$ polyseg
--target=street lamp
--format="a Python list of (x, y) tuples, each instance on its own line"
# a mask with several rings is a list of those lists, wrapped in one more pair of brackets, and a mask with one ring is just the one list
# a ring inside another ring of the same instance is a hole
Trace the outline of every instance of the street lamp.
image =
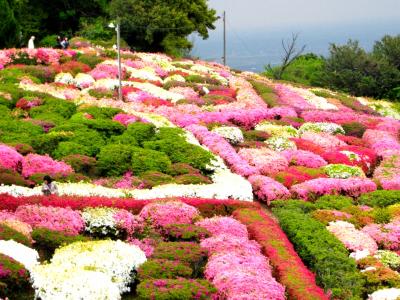
[(122, 100), (122, 84), (121, 80), (122, 76), (121, 65), (120, 44), (120, 23), (121, 22), (117, 21), (116, 25), (112, 22), (107, 26), (110, 28), (115, 28), (115, 29), (117, 33), (117, 51), (118, 69), (118, 77), (119, 81), (118, 92), (118, 98), (121, 102)]

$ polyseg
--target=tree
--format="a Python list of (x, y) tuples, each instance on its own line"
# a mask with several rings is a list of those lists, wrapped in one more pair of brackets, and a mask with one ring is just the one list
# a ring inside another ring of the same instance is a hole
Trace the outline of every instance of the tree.
[(180, 54), (182, 50), (190, 49), (192, 45), (186, 37), (195, 31), (204, 39), (208, 38), (208, 29), (215, 29), (213, 23), (217, 20), (216, 11), (208, 8), (206, 0), (111, 0), (110, 13), (112, 18), (121, 20), (121, 35), (135, 50), (156, 52), (160, 51), (175, 55)]
[(6, 47), (11, 47), (16, 44), (18, 39), (19, 27), (14, 15), (13, 2), (6, 0), (0, 0), (0, 8), (1, 6), (0, 15), (0, 49)]
[(287, 41), (282, 40), (281, 42), (284, 51), (284, 55), (282, 59), (282, 64), (277, 67), (272, 67), (269, 63), (266, 67), (266, 71), (272, 75), (274, 79), (278, 79), (278, 80), (282, 79), (282, 76), (287, 68), (299, 57), (301, 56), (307, 46), (303, 45), (300, 50), (297, 50), (296, 45), (299, 34), (298, 33), (294, 34), (293, 32), (291, 40)]
[(386, 60), (388, 63), (394, 66), (398, 69), (400, 69), (400, 35), (394, 36), (393, 37), (388, 35), (385, 35), (381, 40), (381, 41), (376, 42), (374, 46), (373, 53), (377, 58)]

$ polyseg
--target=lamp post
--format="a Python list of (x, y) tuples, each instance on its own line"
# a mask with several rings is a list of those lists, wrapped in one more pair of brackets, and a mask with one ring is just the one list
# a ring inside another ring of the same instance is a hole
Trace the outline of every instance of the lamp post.
[(117, 33), (117, 51), (118, 69), (118, 78), (119, 82), (118, 91), (118, 100), (122, 101), (122, 75), (121, 64), (120, 45), (120, 24), (119, 19), (116, 24), (115, 26), (115, 24), (111, 22), (108, 26), (111, 28), (115, 28), (115, 29)]

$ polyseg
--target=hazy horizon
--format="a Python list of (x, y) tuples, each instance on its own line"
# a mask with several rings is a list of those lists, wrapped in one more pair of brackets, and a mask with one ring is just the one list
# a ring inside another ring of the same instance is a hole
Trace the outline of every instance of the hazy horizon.
[[(222, 1), (210, 0), (209, 6), (216, 9), (218, 15), (222, 15), (222, 11), (226, 9), (227, 19), (227, 64), (232, 67), (244, 70), (262, 71), (265, 64), (279, 64), (282, 53), (281, 40), (290, 38), (292, 33), (299, 33), (299, 39), (298, 46), (306, 45), (306, 53), (311, 52), (321, 55), (329, 54), (329, 43), (345, 44), (348, 39), (359, 40), (361, 46), (368, 50), (372, 48), (374, 42), (380, 39), (386, 34), (395, 35), (400, 33), (400, 1), (388, 0), (376, 1), (372, 0), (367, 3), (363, 0), (338, 0), (334, 1), (320, 0), (282, 0), (278, 3), (267, 3), (270, 1), (250, 0), (246, 2), (235, 0)], [(194, 44), (192, 55), (208, 60), (215, 60), (221, 62), (223, 48), (222, 20), (218, 20), (215, 24), (217, 28), (210, 32), (210, 37), (206, 40), (193, 36), (191, 37)], [(362, 7), (362, 9), (356, 11), (356, 7)], [(268, 12), (264, 9), (268, 7)]]

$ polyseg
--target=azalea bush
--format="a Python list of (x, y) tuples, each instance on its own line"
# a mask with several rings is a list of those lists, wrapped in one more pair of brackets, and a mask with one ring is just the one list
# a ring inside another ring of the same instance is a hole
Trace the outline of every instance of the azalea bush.
[(192, 274), (192, 269), (186, 264), (179, 261), (176, 261), (164, 259), (150, 259), (140, 266), (138, 270), (137, 278), (142, 282), (149, 279), (173, 279), (178, 277), (182, 277), (189, 278)]

